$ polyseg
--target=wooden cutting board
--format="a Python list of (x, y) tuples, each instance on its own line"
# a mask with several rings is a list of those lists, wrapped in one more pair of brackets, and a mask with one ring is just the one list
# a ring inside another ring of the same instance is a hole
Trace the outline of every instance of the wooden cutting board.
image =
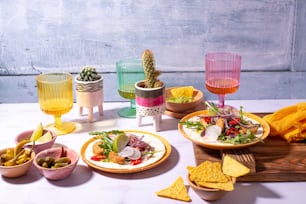
[[(264, 140), (264, 143), (259, 143), (253, 146), (247, 148), (245, 151), (249, 152), (253, 155), (255, 164), (254, 171), (247, 175), (238, 178), (237, 181), (252, 182), (267, 182), (302, 181), (306, 181), (306, 142), (296, 143), (288, 143), (280, 138), (270, 137)], [(208, 149), (194, 144), (194, 151), (196, 163), (197, 165), (206, 160), (217, 161), (221, 161), (222, 155), (222, 151)], [(251, 161), (249, 166), (252, 166)], [(239, 151), (236, 153), (239, 154)]]

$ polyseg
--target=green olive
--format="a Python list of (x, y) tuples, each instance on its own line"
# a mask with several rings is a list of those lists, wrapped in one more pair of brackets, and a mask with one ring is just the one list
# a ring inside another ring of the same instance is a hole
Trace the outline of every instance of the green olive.
[(70, 158), (66, 157), (61, 157), (55, 160), (55, 164), (58, 163), (66, 163), (70, 164), (71, 162)]
[(53, 168), (59, 168), (64, 167), (70, 164), (67, 163), (65, 162), (63, 163), (55, 163), (54, 166), (50, 167)]
[(45, 168), (49, 168), (49, 166), (47, 162), (43, 162), (41, 166)]
[(54, 165), (55, 161), (56, 160), (52, 157), (47, 157), (43, 160), (45, 160), (45, 163), (46, 161), (49, 167)]

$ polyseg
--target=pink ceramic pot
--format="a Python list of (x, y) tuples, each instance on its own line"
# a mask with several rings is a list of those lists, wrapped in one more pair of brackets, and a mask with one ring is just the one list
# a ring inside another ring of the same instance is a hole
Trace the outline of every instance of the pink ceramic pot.
[(103, 77), (101, 77), (101, 79), (94, 81), (79, 81), (76, 76), (75, 78), (76, 88), (76, 101), (79, 107), (79, 114), (82, 115), (83, 113), (83, 108), (87, 108), (88, 110), (88, 121), (91, 122), (93, 121), (93, 108), (97, 105), (99, 112), (100, 115), (103, 115), (103, 103), (104, 99), (103, 90)]
[(152, 88), (145, 88), (144, 85), (144, 80), (140, 81), (135, 83), (135, 90), (136, 112), (136, 117), (138, 124), (138, 126), (140, 126), (142, 122), (142, 117), (151, 116), (153, 117), (153, 125), (155, 129), (155, 131), (159, 131), (159, 125), (161, 122), (161, 117), (165, 110), (165, 85), (164, 83), (162, 87)]

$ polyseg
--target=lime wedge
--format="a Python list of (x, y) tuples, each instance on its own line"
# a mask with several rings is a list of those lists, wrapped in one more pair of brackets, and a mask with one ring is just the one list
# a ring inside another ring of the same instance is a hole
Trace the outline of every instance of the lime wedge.
[(37, 141), (43, 134), (43, 127), (41, 122), (33, 132), (30, 139), (32, 141)]
[(125, 146), (127, 145), (129, 141), (129, 137), (126, 134), (122, 133), (124, 134), (120, 134), (115, 137), (113, 143), (112, 148), (113, 146), (113, 151), (117, 152), (117, 153), (124, 149)]
[(43, 143), (48, 142), (52, 140), (52, 136), (49, 130), (48, 132), (47, 132), (42, 136), (38, 139), (35, 141), (38, 143)]

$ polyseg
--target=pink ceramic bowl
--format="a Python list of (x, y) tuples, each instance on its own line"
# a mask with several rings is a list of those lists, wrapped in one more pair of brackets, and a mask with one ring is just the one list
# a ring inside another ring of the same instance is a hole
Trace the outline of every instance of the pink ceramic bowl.
[(77, 165), (79, 158), (79, 156), (77, 152), (71, 149), (67, 148), (64, 149), (67, 153), (66, 157), (67, 156), (71, 161), (72, 162), (70, 164), (66, 166), (57, 168), (45, 168), (41, 166), (38, 164), (38, 160), (42, 158), (51, 157), (55, 159), (60, 157), (61, 151), (62, 153), (62, 148), (60, 147), (56, 147), (48, 149), (42, 151), (36, 155), (34, 160), (33, 163), (40, 173), (42, 175), (48, 179), (51, 180), (60, 180), (65, 178), (69, 176), (73, 171)]
[[(53, 146), (57, 137), (56, 133), (52, 131), (50, 131), (52, 136), (52, 140), (48, 142), (42, 143), (36, 143), (34, 149), (35, 153), (37, 154), (43, 150), (50, 148)], [(34, 130), (29, 130), (19, 133), (15, 139), (15, 142), (16, 144), (23, 140), (28, 139), (30, 139), (31, 135)], [(32, 144), (28, 144), (24, 146), (26, 147), (29, 148), (32, 148)], [(43, 134), (50, 130), (48, 130), (44, 129)]]
[[(31, 166), (33, 162), (35, 156), (35, 152), (33, 150), (31, 154), (31, 159), (28, 161), (24, 163), (19, 165), (9, 166), (1, 166), (0, 164), (0, 172), (4, 177), (13, 178), (22, 176), (26, 174)], [(5, 149), (0, 150), (0, 155), (5, 154), (7, 148)], [(15, 148), (9, 148), (13, 150)]]

